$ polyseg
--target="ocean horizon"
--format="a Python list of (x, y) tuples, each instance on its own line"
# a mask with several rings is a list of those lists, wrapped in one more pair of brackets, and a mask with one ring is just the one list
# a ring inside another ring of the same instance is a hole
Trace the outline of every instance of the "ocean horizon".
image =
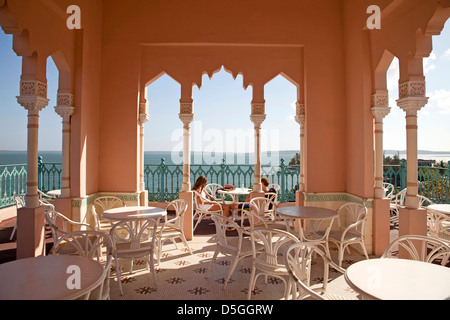
[[(231, 165), (254, 165), (254, 153), (209, 152), (193, 151), (191, 154), (191, 165), (220, 165), (224, 159), (225, 163)], [(166, 165), (178, 165), (182, 164), (182, 152), (174, 151), (144, 151), (144, 163), (147, 165), (159, 165), (163, 158)], [(279, 166), (282, 158), (287, 166), (290, 161), (300, 151), (292, 150), (284, 150), (282, 151), (262, 151), (261, 158), (262, 165)], [(0, 165), (27, 164), (27, 151), (0, 150)], [(428, 160), (442, 161), (446, 162), (450, 161), (450, 152), (419, 150), (417, 159)], [(42, 151), (38, 153), (42, 158), (44, 163), (62, 163), (62, 153), (59, 151)], [(393, 156), (398, 154), (401, 159), (406, 159), (406, 150), (384, 150), (385, 156)]]

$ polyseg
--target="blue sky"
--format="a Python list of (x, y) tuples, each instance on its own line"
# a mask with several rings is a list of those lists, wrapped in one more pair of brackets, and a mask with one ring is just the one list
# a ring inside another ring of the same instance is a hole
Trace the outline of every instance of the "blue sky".
[[(195, 86), (193, 92), (195, 120), (192, 126), (192, 150), (199, 150), (221, 152), (253, 152), (253, 126), (249, 119), (252, 96), (251, 86), (244, 90), (241, 75), (234, 80), (230, 74), (222, 70), (209, 79), (205, 74), (201, 89)], [(419, 112), (419, 149), (438, 151), (450, 151), (450, 22), (447, 22), (446, 27), (440, 36), (433, 37), (433, 54), (424, 62), (427, 85), (427, 96), (430, 97), (429, 104)], [(27, 112), (17, 102), (21, 70), (21, 58), (17, 57), (12, 49), (12, 37), (3, 33), (0, 28), (0, 150), (26, 150)], [(180, 92), (180, 85), (166, 75), (160, 78), (148, 87), (148, 98), (151, 118), (145, 126), (145, 151), (175, 151), (182, 148), (182, 122), (178, 119)], [(267, 117), (262, 127), (262, 150), (299, 150), (299, 126), (294, 119), (297, 95), (295, 86), (280, 75), (265, 86), (266, 111)], [(54, 112), (58, 79), (58, 72), (51, 58), (49, 58), (47, 72), (49, 105), (40, 114), (39, 151), (61, 150), (62, 139), (61, 128), (61, 118)], [(405, 113), (394, 103), (398, 96), (398, 63), (395, 59), (388, 73), (391, 112), (384, 120), (384, 149), (406, 150)]]

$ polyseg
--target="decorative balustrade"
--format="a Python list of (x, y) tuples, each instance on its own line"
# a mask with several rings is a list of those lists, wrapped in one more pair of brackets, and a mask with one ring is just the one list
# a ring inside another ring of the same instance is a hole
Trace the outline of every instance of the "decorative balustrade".
[[(162, 158), (160, 165), (148, 164), (144, 166), (144, 182), (149, 195), (149, 201), (164, 202), (176, 199), (181, 190), (182, 178), (182, 165), (167, 165)], [(200, 175), (205, 175), (210, 183), (227, 184), (232, 184), (238, 187), (244, 186), (251, 188), (254, 181), (254, 165), (227, 165), (224, 159), (220, 165), (191, 165), (191, 184), (193, 185)], [(448, 168), (438, 168), (426, 166), (420, 166), (418, 171), (419, 193), (437, 203), (450, 203), (450, 161)], [(11, 165), (0, 165), (0, 208), (15, 205), (14, 196), (26, 193), (26, 183), (27, 177), (26, 164), (13, 164)], [(295, 192), (298, 188), (300, 176), (300, 166), (287, 166), (282, 158), (279, 166), (262, 166), (262, 176), (268, 177), (271, 183), (280, 184), (279, 202), (295, 202)], [(44, 163), (42, 157), (38, 158), (38, 188), (44, 192), (61, 188), (62, 167), (60, 163)], [(384, 165), (384, 181), (395, 185), (395, 193), (406, 188), (406, 161), (402, 160), (401, 165)]]
[(27, 175), (26, 165), (22, 164), (12, 164), (10, 165), (0, 165), (0, 208), (9, 206), (15, 204), (14, 196), (26, 193), (26, 189)]
[[(183, 171), (182, 165), (167, 165), (162, 158), (160, 165), (145, 165), (144, 172), (144, 177), (145, 185), (149, 195), (149, 201), (170, 201), (178, 198), (178, 194), (181, 190), (182, 177)], [(191, 177), (191, 185), (193, 185), (199, 176), (203, 175), (207, 177), (209, 183), (217, 183), (221, 185), (230, 184), (240, 187), (242, 186), (251, 188), (254, 181), (254, 165), (226, 165), (224, 159), (220, 165), (199, 165), (193, 164), (190, 169)], [(279, 201), (284, 202), (295, 201), (295, 192), (298, 188), (300, 174), (300, 170), (299, 166), (286, 166), (282, 158), (279, 167), (267, 166), (262, 166), (262, 176), (268, 177), (271, 183), (280, 184)]]
[[(436, 203), (450, 203), (450, 187), (449, 183), (450, 173), (450, 160), (447, 168), (442, 168), (427, 166), (418, 166), (418, 172), (419, 194), (424, 196)], [(394, 165), (384, 166), (384, 181), (393, 184), (395, 188), (394, 194), (406, 188), (406, 177), (407, 169), (405, 160), (402, 160), (401, 164), (396, 166)]]

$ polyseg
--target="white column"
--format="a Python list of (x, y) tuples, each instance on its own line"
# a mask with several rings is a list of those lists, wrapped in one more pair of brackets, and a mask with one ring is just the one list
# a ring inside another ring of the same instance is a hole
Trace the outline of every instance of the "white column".
[(57, 114), (62, 117), (63, 130), (62, 128), (62, 175), (61, 198), (70, 198), (71, 194), (70, 187), (70, 147), (71, 125), (71, 117), (74, 111), (73, 102), (73, 95), (69, 93), (58, 93), (57, 102), (57, 106), (54, 107)]
[(379, 199), (383, 199), (385, 197), (386, 193), (383, 187), (383, 182), (384, 178), (383, 171), (383, 154), (384, 150), (383, 145), (383, 119), (390, 113), (389, 100), (388, 94), (373, 94), (372, 97), (372, 106), (371, 110), (374, 118), (374, 132), (375, 154), (374, 158), (375, 164), (375, 198)]
[(181, 102), (180, 111), (179, 117), (183, 124), (183, 174), (182, 191), (186, 192), (191, 190), (190, 175), (191, 148), (191, 142), (190, 125), (194, 119), (193, 108), (193, 102)]
[(300, 192), (305, 191), (305, 184), (304, 177), (305, 179), (304, 167), (305, 169), (304, 162), (304, 141), (305, 133), (304, 135), (305, 115), (305, 105), (297, 101), (296, 106), (296, 114), (295, 118), (296, 122), (300, 125), (300, 175), (299, 190)]
[(47, 84), (38, 80), (21, 80), (20, 89), (20, 94), (17, 98), (18, 103), (28, 111), (28, 124), (27, 167), (27, 192), (25, 202), (25, 208), (35, 208), (39, 207), (39, 198), (37, 193), (38, 181), (38, 166), (37, 162), (38, 158), (38, 144), (39, 122), (39, 112), (48, 105), (49, 99), (47, 99)]
[(148, 103), (149, 102), (145, 101), (140, 103), (139, 110), (139, 119), (138, 119), (140, 131), (140, 150), (141, 154), (140, 169), (140, 190), (141, 192), (145, 191), (144, 174), (144, 135), (145, 137), (144, 127), (145, 123), (150, 119), (149, 114)]
[(265, 103), (252, 103), (252, 113), (250, 116), (250, 120), (253, 122), (254, 126), (255, 141), (254, 142), (255, 146), (254, 151), (254, 183), (253, 192), (262, 192), (261, 177), (261, 124), (265, 121), (266, 117), (264, 113), (265, 109)]
[(427, 104), (428, 99), (425, 95), (425, 81), (407, 81), (399, 85), (399, 94), (400, 98), (397, 102), (398, 106), (405, 111), (406, 115), (407, 150), (407, 193), (405, 199), (405, 206), (409, 209), (419, 209), (418, 188), (418, 151), (417, 134), (418, 130), (417, 121), (417, 112)]

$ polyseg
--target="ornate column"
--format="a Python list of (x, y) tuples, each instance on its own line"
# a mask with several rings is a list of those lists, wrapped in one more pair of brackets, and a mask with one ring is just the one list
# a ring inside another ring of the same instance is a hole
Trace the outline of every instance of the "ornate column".
[(375, 197), (373, 204), (373, 218), (372, 222), (373, 242), (372, 246), (374, 254), (381, 255), (390, 242), (390, 203), (389, 199), (385, 198), (385, 191), (383, 187), (383, 119), (390, 113), (389, 103), (389, 99), (387, 91), (372, 95), (371, 111), (374, 118), (374, 161), (375, 163), (374, 168), (375, 190), (374, 188)]
[(305, 191), (305, 180), (304, 182), (305, 177), (304, 168), (305, 168), (304, 163), (304, 140), (305, 136), (304, 132), (305, 120), (305, 105), (297, 101), (296, 106), (296, 114), (295, 118), (296, 122), (300, 125), (300, 174), (299, 191), (301, 192)]
[(139, 118), (138, 120), (140, 132), (140, 150), (141, 154), (140, 169), (140, 191), (143, 192), (145, 191), (144, 174), (144, 134), (145, 136), (144, 127), (145, 123), (147, 123), (150, 117), (149, 114), (148, 102), (147, 100), (140, 102), (139, 109)]
[(47, 99), (47, 83), (37, 80), (23, 80), (22, 78), (20, 85), (20, 94), (17, 98), (18, 103), (28, 111), (28, 121), (27, 132), (28, 136), (27, 149), (27, 192), (25, 200), (25, 208), (35, 208), (39, 207), (39, 198), (37, 193), (38, 185), (38, 167), (37, 163), (38, 155), (38, 143), (39, 121), (39, 112), (48, 105), (49, 99)]
[(44, 217), (45, 211), (43, 207), (40, 207), (38, 193), (37, 194), (38, 184), (38, 142), (39, 120), (39, 112), (48, 105), (47, 92), (47, 83), (37, 80), (24, 79), (23, 74), (20, 85), (20, 94), (17, 98), (18, 103), (28, 111), (28, 125), (27, 132), (28, 136), (27, 147), (27, 193), (25, 199), (25, 207), (18, 209), (17, 216), (17, 251), (16, 255), (17, 259), (39, 256), (45, 254), (45, 245), (44, 236), (45, 232), (44, 225)]
[(407, 150), (407, 194), (405, 200), (405, 206), (410, 209), (419, 209), (418, 190), (418, 163), (417, 165), (418, 157), (417, 152), (418, 154), (417, 134), (418, 130), (417, 121), (417, 112), (427, 104), (428, 99), (425, 95), (425, 81), (407, 81), (399, 85), (399, 99), (397, 103), (400, 108), (405, 111), (406, 115)]
[(183, 174), (182, 191), (186, 192), (190, 191), (191, 187), (190, 180), (190, 170), (191, 148), (191, 142), (190, 125), (194, 119), (193, 108), (193, 102), (180, 102), (180, 111), (179, 117), (183, 124)]
[(57, 106), (54, 107), (55, 111), (58, 115), (62, 117), (62, 122), (63, 126), (62, 133), (62, 175), (61, 198), (70, 198), (71, 194), (70, 189), (70, 146), (71, 124), (71, 117), (74, 111), (73, 102), (73, 95), (70, 93), (64, 93), (60, 92), (62, 93), (58, 93), (57, 100)]
[(383, 199), (385, 196), (385, 191), (383, 187), (383, 143), (383, 120), (390, 112), (389, 102), (389, 98), (387, 93), (379, 94), (372, 95), (372, 106), (371, 110), (374, 118), (374, 125), (375, 159), (375, 198), (379, 199)]
[(252, 102), (251, 108), (252, 112), (249, 119), (253, 122), (254, 126), (255, 147), (254, 150), (254, 185), (253, 192), (262, 192), (261, 177), (261, 132), (260, 134), (262, 124), (266, 118), (265, 111), (265, 102)]
[(183, 226), (184, 233), (187, 240), (192, 240), (193, 236), (193, 192), (191, 191), (190, 174), (191, 145), (191, 140), (190, 125), (194, 119), (193, 106), (193, 102), (185, 101), (187, 102), (180, 101), (180, 112), (179, 117), (183, 124), (183, 176), (182, 189), (178, 197), (185, 200), (188, 204)]

